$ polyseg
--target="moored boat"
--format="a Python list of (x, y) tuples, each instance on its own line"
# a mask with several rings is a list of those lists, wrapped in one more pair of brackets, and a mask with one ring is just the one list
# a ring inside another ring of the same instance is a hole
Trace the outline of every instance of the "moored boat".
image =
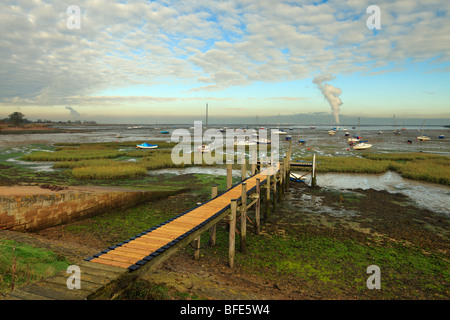
[(271, 140), (263, 138), (259, 139), (257, 139), (254, 141), (258, 144), (271, 144)]
[(158, 147), (158, 145), (154, 145), (146, 143), (142, 143), (144, 144), (136, 145), (137, 150), (138, 149), (154, 149)]
[(360, 142), (362, 143), (359, 143), (353, 146), (353, 149), (356, 150), (363, 150), (368, 149), (372, 147), (372, 145), (364, 142)]
[(210, 152), (210, 147), (207, 145), (202, 145), (198, 147), (197, 146), (197, 151), (199, 152), (206, 153)]
[(431, 140), (428, 136), (424, 135), (420, 136), (419, 137), (418, 135), (417, 140), (422, 141), (427, 141)]

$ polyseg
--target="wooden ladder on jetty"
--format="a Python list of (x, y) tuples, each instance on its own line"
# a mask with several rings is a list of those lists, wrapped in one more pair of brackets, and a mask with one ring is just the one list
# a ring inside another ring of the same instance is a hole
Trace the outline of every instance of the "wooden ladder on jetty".
[(17, 289), (8, 295), (8, 299), (60, 299), (64, 300), (81, 299), (109, 299), (125, 288), (135, 279), (154, 268), (182, 248), (191, 243), (194, 245), (194, 259), (199, 259), (200, 241), (200, 235), (206, 231), (210, 231), (210, 244), (215, 245), (215, 228), (217, 223), (224, 219), (229, 223), (229, 250), (228, 265), (233, 268), (234, 262), (237, 213), (240, 213), (240, 249), (245, 253), (247, 211), (250, 207), (255, 206), (255, 233), (259, 234), (260, 222), (260, 214), (262, 194), (261, 189), (265, 189), (265, 219), (269, 217), (271, 200), (274, 211), (283, 194), (288, 189), (290, 170), (289, 161), (290, 153), (281, 162), (262, 168), (257, 172), (257, 164), (252, 164), (251, 176), (247, 178), (245, 159), (241, 171), (241, 181), (233, 186), (231, 185), (232, 165), (227, 163), (227, 190), (221, 194), (217, 196), (217, 186), (212, 187), (212, 199), (188, 211), (178, 215), (129, 239), (117, 244), (81, 261), (78, 265), (80, 272), (80, 289), (69, 289), (68, 282), (70, 277), (65, 271), (38, 283)]

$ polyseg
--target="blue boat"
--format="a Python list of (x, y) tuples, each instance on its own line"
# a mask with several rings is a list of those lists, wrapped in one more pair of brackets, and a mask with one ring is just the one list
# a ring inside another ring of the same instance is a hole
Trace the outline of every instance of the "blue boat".
[(144, 144), (136, 145), (137, 150), (138, 149), (154, 149), (158, 147), (158, 145), (154, 145), (146, 143), (142, 143)]
[(159, 133), (163, 134), (169, 134), (169, 131), (164, 130)]
[(301, 139), (299, 140), (299, 144), (303, 145), (304, 143), (305, 145), (306, 141)]
[(439, 135), (438, 137), (439, 139), (443, 139), (446, 137), (443, 135)]

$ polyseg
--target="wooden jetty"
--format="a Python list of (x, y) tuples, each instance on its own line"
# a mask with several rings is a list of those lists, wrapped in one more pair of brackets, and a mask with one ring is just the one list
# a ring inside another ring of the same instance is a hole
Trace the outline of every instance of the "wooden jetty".
[(229, 225), (229, 244), (228, 265), (232, 268), (234, 263), (237, 221), (240, 221), (239, 234), (241, 251), (245, 253), (246, 247), (247, 225), (247, 211), (253, 207), (255, 211), (254, 231), (257, 235), (260, 231), (261, 215), (261, 205), (263, 201), (265, 206), (264, 219), (269, 217), (271, 206), (275, 211), (277, 202), (281, 201), (282, 194), (288, 189), (290, 170), (290, 157), (291, 147), (287, 155), (282, 161), (264, 166), (263, 164), (252, 164), (250, 173), (247, 172), (247, 166), (244, 160), (241, 166), (241, 181), (232, 186), (232, 164), (227, 164), (227, 190), (219, 195), (217, 186), (213, 186), (210, 200), (188, 211), (178, 215), (133, 237), (83, 260), (76, 265), (79, 271), (79, 287), (71, 290), (68, 282), (74, 281), (72, 274), (64, 271), (54, 276), (37, 283), (16, 289), (7, 296), (8, 299), (35, 300), (53, 299), (60, 300), (112, 299), (142, 274), (147, 273), (160, 264), (186, 245), (192, 244), (194, 248), (194, 259), (200, 259), (200, 235), (209, 231), (210, 245), (215, 246), (216, 224), (224, 219)]

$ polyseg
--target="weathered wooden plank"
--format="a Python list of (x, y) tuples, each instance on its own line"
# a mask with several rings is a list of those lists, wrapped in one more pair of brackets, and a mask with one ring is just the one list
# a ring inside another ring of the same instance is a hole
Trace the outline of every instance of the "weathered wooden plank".
[(12, 298), (15, 298), (21, 300), (55, 300), (55, 299), (29, 292), (26, 292), (19, 289), (17, 289), (15, 290), (9, 294)]
[(80, 290), (69, 290), (66, 285), (65, 289), (63, 286), (55, 285), (50, 284), (52, 283), (43, 282), (38, 283), (27, 286), (21, 288), (21, 291), (23, 291), (43, 296), (49, 298), (57, 300), (83, 300), (87, 298), (88, 292)]
[(104, 265), (93, 264), (89, 261), (81, 261), (76, 264), (80, 267), (81, 271), (81, 272), (85, 272), (92, 275), (98, 275), (99, 273), (103, 276), (108, 278), (112, 277), (116, 277), (124, 272), (123, 268), (119, 267)]
[[(104, 285), (105, 285), (111, 281), (109, 280), (105, 281), (107, 280), (98, 281), (100, 280), (95, 280), (92, 276), (90, 277), (85, 274), (81, 274), (80, 279), (80, 286), (82, 290), (90, 292), (94, 292), (99, 288)], [(62, 275), (56, 275), (45, 279), (44, 283), (45, 282), (47, 282), (62, 286), (63, 287), (67, 287), (67, 283), (68, 277), (66, 277)]]
[(110, 260), (134, 264), (137, 260), (136, 258), (132, 258), (119, 255), (116, 254), (111, 252), (106, 253), (98, 257), (99, 259)]
[(118, 267), (125, 268), (125, 269), (129, 267), (130, 265), (130, 263), (123, 262), (100, 258), (101, 256), (100, 257), (92, 259), (91, 262), (96, 263), (98, 263), (106, 265)]

